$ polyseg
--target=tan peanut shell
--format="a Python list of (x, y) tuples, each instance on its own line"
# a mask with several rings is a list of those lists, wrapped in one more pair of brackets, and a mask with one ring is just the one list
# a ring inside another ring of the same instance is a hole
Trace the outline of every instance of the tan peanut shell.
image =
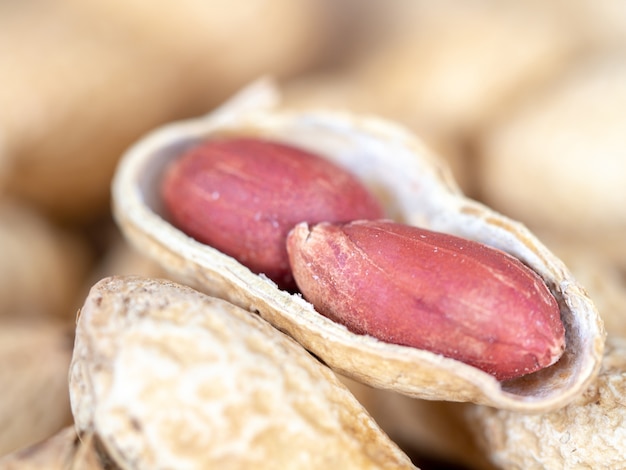
[(335, 25), (330, 19), (331, 3), (308, 0), (247, 0), (227, 3), (186, 0), (174, 3), (134, 0), (118, 3), (99, 0), (88, 2), (68, 0), (53, 3), (22, 2), (18, 4), (0, 3), (0, 104), (0, 188), (28, 201), (52, 215), (73, 221), (93, 219), (108, 212), (110, 180), (120, 153), (143, 133), (157, 125), (194, 114), (222, 100), (240, 86), (267, 70), (280, 75), (288, 75), (311, 66), (325, 55), (333, 43)]
[(146, 256), (131, 245), (122, 236), (119, 232), (116, 232), (109, 242), (107, 251), (95, 268), (93, 269), (89, 278), (87, 281), (90, 287), (102, 278), (114, 275), (137, 275), (145, 277), (160, 278), (167, 277), (166, 273), (155, 260)]
[[(484, 200), (494, 207), (524, 221), (532, 227), (560, 230), (569, 234), (591, 234), (624, 228), (626, 224), (626, 128), (626, 64), (623, 53), (595, 57), (582, 61), (544, 90), (510, 112), (484, 133), (479, 147), (481, 171), (479, 175), (479, 184)], [(532, 190), (528, 189), (532, 180)]]
[(587, 470), (624, 468), (626, 461), (625, 453), (626, 439), (626, 408), (624, 404), (626, 393), (626, 339), (609, 336), (602, 368), (596, 381), (587, 388), (583, 394), (566, 407), (546, 414), (531, 414), (478, 406), (470, 408), (468, 415), (485, 452), (499, 468), (524, 470), (557, 469), (583, 469)]
[(361, 405), (328, 367), (322, 364), (297, 343), (260, 318), (223, 300), (210, 297), (174, 282), (132, 276), (105, 278), (92, 288), (78, 317), (75, 348), (70, 371), (70, 394), (74, 418), (79, 435), (93, 436), (107, 454), (121, 469), (213, 468), (230, 469), (322, 468), (391, 469), (414, 468), (407, 456), (384, 434)]
[[(278, 90), (262, 80), (243, 91), (220, 109), (206, 116), (165, 126), (148, 135), (128, 151), (122, 159), (113, 183), (113, 208), (116, 219), (123, 232), (134, 245), (157, 260), (180, 279), (199, 289), (256, 312), (277, 328), (287, 333), (337, 371), (372, 386), (391, 389), (418, 398), (482, 403), (504, 408), (526, 410), (550, 410), (563, 406), (582, 393), (597, 373), (604, 344), (604, 330), (594, 305), (563, 264), (523, 226), (462, 195), (444, 165), (411, 133), (384, 120), (338, 112), (312, 111), (289, 112), (278, 107)], [(160, 175), (165, 165), (187, 147), (209, 136), (226, 134), (266, 137), (302, 147), (326, 157), (354, 172), (380, 198), (390, 219), (476, 240), (503, 250), (517, 257), (537, 272), (547, 284), (559, 303), (566, 332), (566, 350), (560, 361), (553, 366), (519, 380), (501, 383), (485, 373), (454, 360), (421, 350), (384, 343), (368, 336), (354, 334), (316, 312), (313, 307), (299, 296), (282, 291), (264, 277), (256, 275), (233, 259), (208, 246), (196, 242), (174, 227), (164, 218), (158, 192)]]
[(469, 2), (447, 1), (429, 2), (402, 0), (393, 2), (374, 2), (378, 7), (376, 26), (370, 29), (373, 40), (365, 52), (354, 56), (342, 67), (319, 74), (306, 74), (295, 77), (285, 83), (285, 101), (294, 106), (336, 107), (341, 106), (353, 111), (373, 113), (408, 126), (450, 163), (456, 179), (463, 189), (472, 190), (476, 165), (467, 145), (486, 124), (492, 122), (522, 99), (533, 93), (570, 63), (580, 41), (577, 35), (571, 33), (572, 23), (567, 14), (551, 2), (501, 2), (490, 0)]
[(40, 319), (17, 322), (4, 319), (0, 324), (0, 424), (0, 456), (32, 444), (48, 437), (72, 421), (68, 393), (67, 377), (72, 351), (72, 326)]
[(595, 232), (590, 236), (583, 236), (575, 237), (561, 233), (543, 233), (542, 238), (567, 265), (582, 284), (593, 299), (605, 326), (608, 335), (626, 338), (626, 271), (626, 231), (622, 230)]
[(392, 440), (398, 444), (410, 455), (418, 455), (417, 464), (420, 458), (437, 462), (441, 469), (447, 464), (474, 470), (494, 470), (495, 468), (488, 460), (488, 456), (477, 445), (474, 438), (475, 432), (465, 419), (465, 409), (476, 405), (465, 403), (416, 399), (388, 390), (373, 388), (340, 375), (340, 380), (346, 385), (377, 423)]
[[(385, 5), (389, 17), (380, 38), (367, 54), (362, 54), (347, 71), (351, 74), (348, 89), (337, 98), (351, 97), (355, 105), (402, 122), (428, 135), (442, 135), (454, 138), (471, 135), (525, 95), (534, 91), (565, 66), (575, 52), (576, 38), (569, 32), (570, 24), (563, 21), (563, 14), (544, 3), (526, 2), (509, 3), (486, 1), (467, 3), (454, 1), (418, 2), (408, 0)], [(516, 47), (522, 41), (524, 48)], [(308, 98), (305, 93), (299, 100)], [(504, 61), (507, 67), (499, 67)]]
[(72, 319), (80, 303), (79, 298), (82, 293), (84, 277), (90, 268), (91, 256), (84, 240), (69, 231), (65, 231), (56, 226), (26, 205), (9, 199), (2, 199), (0, 205), (0, 319), (12, 317), (52, 317)]
[(82, 442), (78, 437), (73, 425), (62, 429), (52, 436), (42, 441), (0, 457), (0, 469), (5, 470), (104, 470), (111, 467), (106, 466), (106, 461), (101, 458), (94, 444), (93, 439), (86, 439)]

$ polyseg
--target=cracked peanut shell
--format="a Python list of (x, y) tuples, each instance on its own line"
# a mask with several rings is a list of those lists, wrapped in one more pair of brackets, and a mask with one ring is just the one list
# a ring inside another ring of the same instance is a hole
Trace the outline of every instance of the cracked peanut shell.
[[(196, 119), (174, 123), (156, 130), (134, 145), (122, 158), (113, 182), (113, 209), (116, 220), (124, 234), (137, 248), (155, 259), (180, 281), (258, 313), (271, 324), (288, 334), (338, 372), (372, 386), (389, 389), (418, 398), (481, 403), (501, 408), (542, 411), (562, 407), (582, 393), (597, 374), (604, 345), (604, 328), (593, 303), (562, 262), (554, 255), (524, 226), (463, 195), (450, 175), (449, 169), (426, 148), (416, 136), (390, 122), (368, 116), (320, 110), (292, 111), (279, 107), (279, 91), (266, 81), (260, 81), (246, 89), (216, 111)], [(264, 276), (254, 274), (232, 258), (185, 235), (167, 220), (159, 196), (159, 182), (165, 166), (187, 148), (210, 136), (252, 136), (277, 140), (317, 153), (352, 171), (382, 201), (387, 217), (393, 220), (471, 239), (502, 250), (518, 258), (541, 277), (557, 299), (566, 336), (566, 351), (555, 365), (518, 380), (500, 382), (484, 372), (455, 360), (422, 350), (385, 343), (368, 336), (351, 333), (344, 327), (324, 317), (299, 296), (280, 290)]]

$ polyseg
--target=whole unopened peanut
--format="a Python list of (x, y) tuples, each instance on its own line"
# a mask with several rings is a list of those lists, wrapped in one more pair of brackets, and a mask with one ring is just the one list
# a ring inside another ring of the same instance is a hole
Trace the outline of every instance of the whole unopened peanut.
[(295, 280), (304, 296), (323, 314), (360, 334), (368, 334), (384, 341), (424, 349), (459, 360), (492, 374), (499, 380), (506, 380), (533, 372), (556, 362), (564, 349), (564, 331), (557, 302), (539, 276), (510, 255), (475, 242), (388, 221), (358, 221), (346, 224), (321, 223), (311, 228), (306, 224), (300, 224), (289, 234), (287, 246)]
[(143, 470), (216, 469), (225, 470), (326, 469), (383, 470), (415, 469), (409, 459), (381, 430), (362, 406), (331, 370), (312, 356), (300, 345), (258, 316), (225, 301), (207, 296), (188, 287), (168, 281), (130, 276), (105, 278), (92, 287), (78, 318), (74, 351), (69, 375), (70, 395), (75, 425), (82, 440), (91, 435), (111, 461), (109, 468)]
[(343, 222), (364, 218), (369, 219), (381, 217), (383, 213), (380, 205), (362, 184), (349, 172), (321, 157), (281, 143), (248, 138), (207, 141), (192, 149), (173, 162), (166, 172), (162, 185), (162, 196), (173, 223), (188, 235), (233, 257), (256, 273), (263, 273), (283, 288), (294, 288), (285, 245), (287, 233), (299, 222), (317, 223), (322, 221)]

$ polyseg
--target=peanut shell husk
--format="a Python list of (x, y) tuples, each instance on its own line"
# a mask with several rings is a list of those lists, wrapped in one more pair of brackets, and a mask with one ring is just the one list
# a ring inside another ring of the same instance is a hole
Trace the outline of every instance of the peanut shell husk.
[(101, 456), (93, 438), (89, 437), (79, 438), (73, 425), (69, 425), (46, 439), (15, 451), (0, 458), (0, 467), (4, 470), (104, 470), (111, 468), (106, 456)]
[(51, 318), (72, 320), (76, 310), (80, 304), (80, 297), (84, 294), (83, 287), (84, 279), (91, 267), (92, 257), (88, 245), (80, 236), (53, 223), (24, 203), (10, 198), (0, 199), (0, 319), (21, 318)]
[[(125, 235), (136, 247), (155, 259), (180, 281), (259, 314), (278, 329), (285, 332), (338, 372), (375, 387), (386, 388), (417, 398), (480, 403), (507, 409), (545, 411), (563, 407), (582, 393), (597, 374), (603, 349), (605, 333), (596, 309), (583, 288), (576, 281), (561, 260), (554, 255), (524, 226), (463, 195), (444, 164), (409, 131), (392, 123), (374, 117), (335, 111), (316, 110), (291, 112), (279, 107), (279, 91), (267, 80), (261, 80), (245, 89), (216, 111), (196, 119), (174, 123), (156, 130), (138, 142), (123, 156), (113, 182), (113, 211), (118, 224)], [(520, 379), (501, 383), (489, 375), (461, 362), (422, 350), (385, 343), (368, 336), (350, 333), (346, 328), (324, 317), (299, 296), (280, 290), (262, 275), (256, 275), (233, 259), (208, 246), (197, 243), (166, 220), (159, 195), (159, 181), (165, 165), (187, 148), (213, 135), (247, 135), (279, 140), (320, 154), (355, 173), (383, 203), (388, 217), (394, 220), (471, 239), (501, 249), (518, 258), (541, 277), (558, 300), (566, 333), (566, 349), (561, 359), (553, 366)]]
[(177, 468), (269, 469), (282, 468), (414, 469), (409, 459), (381, 430), (335, 374), (298, 344), (259, 317), (221, 299), (212, 298), (190, 288), (170, 281), (130, 276), (105, 278), (92, 287), (78, 318), (75, 348), (70, 371), (70, 397), (78, 436), (92, 436), (106, 455), (121, 468), (154, 470)]
[(532, 414), (477, 406), (468, 409), (467, 416), (485, 453), (498, 468), (528, 470), (551, 468), (602, 469), (624, 468), (626, 461), (624, 450), (626, 442), (626, 409), (623, 404), (626, 391), (626, 339), (609, 335), (603, 364), (597, 380), (580, 396), (569, 405), (559, 410), (543, 414)]
[(218, 103), (243, 84), (267, 70), (282, 76), (289, 76), (323, 61), (330, 52), (335, 34), (343, 26), (332, 20), (334, 2), (303, 0), (257, 0), (232, 3), (187, 1), (147, 3), (141, 0), (116, 3), (98, 0), (90, 2), (67, 0), (53, 3), (25, 2), (0, 4), (0, 103), (0, 188), (36, 206), (50, 216), (74, 223), (96, 220), (108, 213), (109, 184), (120, 154), (142, 134), (157, 125), (190, 116)]
[[(623, 137), (626, 133), (626, 121), (623, 110), (626, 106), (626, 65), (623, 52), (618, 54), (602, 54), (581, 61), (526, 103), (514, 108), (486, 130), (480, 138), (478, 153), (481, 167), (478, 182), (484, 200), (493, 207), (521, 220), (538, 229), (567, 232), (572, 237), (623, 230), (626, 224), (626, 141)], [(528, 186), (529, 179), (533, 179), (532, 190)]]
[(25, 321), (3, 319), (0, 323), (0, 420), (0, 456), (35, 443), (50, 436), (72, 421), (68, 393), (67, 377), (72, 351), (72, 325), (40, 319)]

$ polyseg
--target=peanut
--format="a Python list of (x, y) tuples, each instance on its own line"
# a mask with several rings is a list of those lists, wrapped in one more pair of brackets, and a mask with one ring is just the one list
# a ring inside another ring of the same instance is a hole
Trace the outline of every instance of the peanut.
[(342, 324), (355, 333), (370, 335), (387, 342), (424, 349), (467, 363), (493, 375), (499, 380), (506, 380), (533, 372), (556, 362), (564, 350), (564, 331), (557, 302), (538, 275), (510, 255), (476, 242), (389, 221), (357, 221), (346, 224), (321, 223), (311, 228), (305, 223), (299, 225), (289, 234), (287, 246), (294, 277), (304, 297), (312, 303), (319, 312)]
[(300, 345), (257, 316), (232, 304), (169, 281), (129, 276), (105, 278), (91, 288), (77, 322), (76, 339), (69, 376), (70, 394), (75, 425), (80, 437), (94, 436), (111, 461), (109, 468), (138, 469), (306, 469), (329, 468), (364, 470), (371, 469), (414, 469), (409, 459), (377, 425), (361, 405), (330, 369), (314, 358)]
[(174, 225), (192, 237), (233, 257), (256, 273), (263, 273), (283, 288), (292, 290), (295, 286), (290, 271), (285, 244), (287, 234), (298, 222), (342, 221), (381, 217), (383, 212), (378, 202), (352, 174), (321, 157), (281, 143), (247, 138), (209, 140), (193, 148), (172, 163), (166, 171), (162, 184), (163, 200)]

